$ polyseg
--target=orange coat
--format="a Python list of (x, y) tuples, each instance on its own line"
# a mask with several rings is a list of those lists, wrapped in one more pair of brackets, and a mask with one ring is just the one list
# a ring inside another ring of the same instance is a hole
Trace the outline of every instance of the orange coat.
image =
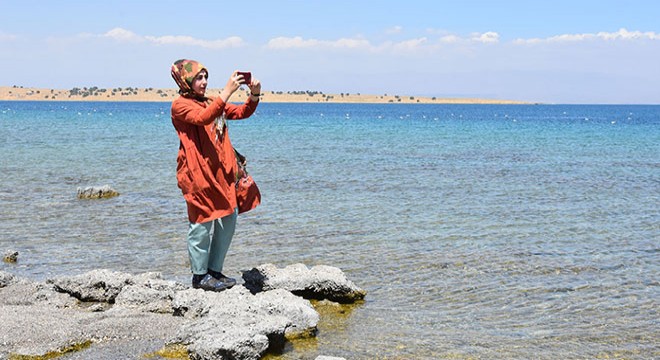
[[(172, 121), (180, 140), (180, 146), (177, 158), (177, 181), (187, 204), (189, 220), (192, 224), (206, 222), (232, 214), (237, 206), (235, 189), (237, 166), (235, 155), (226, 126), (223, 130), (221, 135), (217, 136), (215, 129), (215, 119), (219, 117), (224, 113), (227, 119), (245, 119), (254, 113), (258, 103), (248, 100), (244, 105), (237, 105), (223, 102), (220, 98), (211, 98), (207, 103), (181, 96), (173, 101), (171, 111)], [(220, 127), (224, 122), (220, 121)]]

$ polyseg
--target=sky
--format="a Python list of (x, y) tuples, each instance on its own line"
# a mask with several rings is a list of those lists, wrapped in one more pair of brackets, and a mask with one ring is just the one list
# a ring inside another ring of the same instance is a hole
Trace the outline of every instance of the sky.
[(652, 0), (510, 0), (424, 1), (420, 0), (228, 1), (180, 1), (78, 0), (64, 1), (0, 0), (0, 85), (65, 89), (97, 86), (101, 88), (130, 87), (176, 88), (169, 74), (171, 63), (180, 58), (197, 59), (209, 69), (209, 87), (222, 88), (234, 70), (251, 71), (262, 83), (263, 91), (320, 91), (327, 94), (352, 93), (383, 95), (487, 98), (549, 103), (620, 104), (660, 104), (660, 1)]

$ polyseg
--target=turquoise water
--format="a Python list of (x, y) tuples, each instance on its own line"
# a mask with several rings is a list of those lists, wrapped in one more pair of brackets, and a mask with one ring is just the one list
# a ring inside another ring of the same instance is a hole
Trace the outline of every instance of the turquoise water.
[[(263, 192), (263, 205), (239, 219), (239, 227), (226, 262), (227, 272), (234, 276), (261, 263), (340, 266), (355, 283), (369, 291), (365, 303), (355, 307), (335, 325), (322, 328), (312, 348), (290, 350), (283, 358), (306, 359), (324, 353), (353, 359), (532, 358), (660, 358), (659, 284), (660, 252), (660, 106), (498, 105), (445, 105), (263, 104), (249, 121), (229, 123), (234, 145), (249, 158), (249, 168)], [(178, 140), (169, 119), (169, 103), (0, 102), (1, 185), (0, 190), (0, 252), (9, 249), (20, 251), (19, 264), (0, 263), (0, 269), (38, 280), (100, 268), (131, 272), (158, 271), (175, 280), (190, 281), (185, 243), (186, 209), (174, 177)], [(77, 201), (76, 188), (109, 184), (122, 194), (110, 200)]]

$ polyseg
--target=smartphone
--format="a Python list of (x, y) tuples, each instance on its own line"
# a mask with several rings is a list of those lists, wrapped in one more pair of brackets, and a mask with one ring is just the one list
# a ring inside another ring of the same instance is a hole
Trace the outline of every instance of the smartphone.
[(250, 85), (251, 83), (251, 72), (237, 72), (238, 75), (243, 75), (244, 80), (246, 85)]

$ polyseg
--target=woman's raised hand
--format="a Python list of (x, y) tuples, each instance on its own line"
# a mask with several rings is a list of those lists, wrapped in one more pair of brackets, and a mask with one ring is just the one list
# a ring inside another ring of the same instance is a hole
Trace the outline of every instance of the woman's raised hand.
[(225, 87), (232, 95), (236, 90), (238, 90), (242, 84), (241, 81), (242, 77), (239, 75), (237, 70), (232, 73)]
[(261, 93), (261, 84), (259, 80), (255, 78), (252, 78), (252, 80), (251, 84), (248, 84), (251, 94), (253, 94), (257, 95)]
[(242, 84), (241, 81), (242, 77), (238, 75), (238, 71), (236, 69), (231, 75), (225, 86), (220, 94), (220, 98), (226, 103), (234, 92), (239, 89)]

